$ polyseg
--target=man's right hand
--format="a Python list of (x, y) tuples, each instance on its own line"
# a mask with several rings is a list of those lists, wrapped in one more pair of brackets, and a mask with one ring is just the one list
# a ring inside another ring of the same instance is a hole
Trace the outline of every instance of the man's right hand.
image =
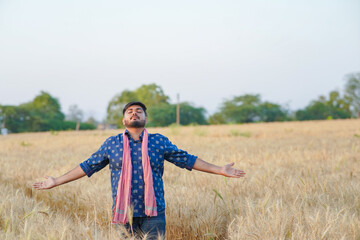
[(35, 189), (40, 190), (50, 189), (56, 186), (56, 181), (54, 177), (48, 176), (43, 176), (47, 179), (45, 181), (39, 182), (34, 183), (33, 186)]
[(41, 190), (50, 189), (54, 187), (59, 186), (66, 183), (76, 180), (86, 175), (85, 173), (80, 166), (78, 166), (76, 167), (67, 173), (61, 176), (56, 178), (49, 176), (45, 176), (45, 177), (47, 180), (41, 182), (37, 182), (33, 184), (33, 187), (38, 190)]

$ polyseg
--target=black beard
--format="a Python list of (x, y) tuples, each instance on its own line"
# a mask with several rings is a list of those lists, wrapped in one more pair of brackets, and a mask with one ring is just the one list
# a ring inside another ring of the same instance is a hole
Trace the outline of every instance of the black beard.
[(145, 126), (145, 120), (138, 120), (134, 121), (129, 121), (131, 122), (125, 121), (125, 127), (136, 128), (144, 128)]

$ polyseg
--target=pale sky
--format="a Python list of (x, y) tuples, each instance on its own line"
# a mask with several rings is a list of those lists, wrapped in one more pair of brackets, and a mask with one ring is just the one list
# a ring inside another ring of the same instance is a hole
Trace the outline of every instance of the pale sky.
[(38, 0), (0, 0), (0, 105), (16, 105), (30, 101), (43, 90), (58, 98), (63, 112), (67, 113), (70, 105), (77, 104), (88, 116), (92, 115), (98, 120), (105, 119), (107, 106), (112, 97), (126, 89), (133, 90), (144, 84), (157, 83), (174, 103), (179, 92), (181, 101), (188, 101), (205, 108), (212, 115), (224, 100), (243, 94), (260, 94), (262, 99), (287, 106), (292, 110), (303, 108), (311, 101), (334, 90), (342, 90), (344, 85), (344, 75), (360, 71), (360, 0), (281, 0), (271, 1), (259, 0), (243, 1), (239, 0), (157, 1), (122, 1), (64, 0), (60, 1)]

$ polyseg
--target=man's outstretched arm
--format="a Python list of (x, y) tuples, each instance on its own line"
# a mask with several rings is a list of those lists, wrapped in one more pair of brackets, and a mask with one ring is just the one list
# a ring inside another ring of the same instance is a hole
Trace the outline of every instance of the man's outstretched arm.
[(86, 175), (85, 173), (80, 166), (78, 166), (76, 167), (67, 173), (57, 178), (56, 178), (49, 176), (45, 176), (46, 180), (41, 182), (37, 182), (33, 184), (33, 187), (38, 190), (50, 189), (57, 186), (76, 180)]
[(200, 171), (216, 174), (221, 175), (228, 177), (232, 177), (237, 178), (244, 177), (245, 173), (243, 170), (236, 169), (232, 167), (234, 164), (235, 163), (231, 163), (223, 166), (218, 166), (207, 162), (199, 158), (197, 158), (193, 167), (193, 169)]

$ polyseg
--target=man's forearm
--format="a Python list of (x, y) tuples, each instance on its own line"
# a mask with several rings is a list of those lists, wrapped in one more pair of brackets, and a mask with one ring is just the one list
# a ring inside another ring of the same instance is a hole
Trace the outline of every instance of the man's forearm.
[(78, 166), (76, 167), (67, 173), (59, 177), (55, 178), (56, 186), (57, 186), (73, 181), (78, 179), (86, 175), (85, 173), (80, 166)]
[(223, 166), (218, 166), (207, 162), (199, 158), (197, 158), (194, 164), (193, 169), (205, 172), (210, 173), (221, 175), (228, 177), (240, 178), (245, 176), (245, 172), (241, 170), (233, 168), (234, 163), (227, 164)]
[(197, 158), (193, 167), (193, 169), (200, 171), (206, 172), (209, 173), (217, 174), (222, 175), (221, 170), (222, 167), (218, 166), (215, 165), (207, 162), (199, 158)]

